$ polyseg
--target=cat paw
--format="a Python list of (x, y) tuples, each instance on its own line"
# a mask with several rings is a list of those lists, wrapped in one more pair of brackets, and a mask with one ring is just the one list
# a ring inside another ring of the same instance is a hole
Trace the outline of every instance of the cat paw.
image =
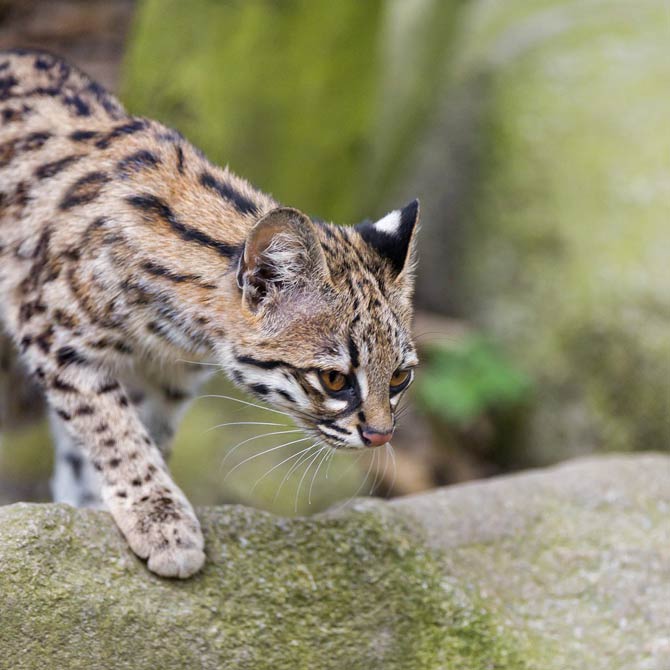
[(190, 577), (199, 571), (203, 566), (205, 562), (205, 554), (203, 550), (195, 548), (191, 549), (186, 549), (182, 547), (169, 547), (151, 553), (148, 558), (147, 565), (150, 571), (162, 577), (178, 578), (182, 579)]
[(149, 496), (119, 511), (112, 510), (113, 516), (132, 550), (138, 557), (147, 560), (148, 569), (161, 577), (180, 578), (187, 578), (198, 572), (205, 564), (204, 540), (199, 523), (191, 507), (185, 499), (179, 500), (180, 496), (168, 495), (161, 491), (161, 495)]

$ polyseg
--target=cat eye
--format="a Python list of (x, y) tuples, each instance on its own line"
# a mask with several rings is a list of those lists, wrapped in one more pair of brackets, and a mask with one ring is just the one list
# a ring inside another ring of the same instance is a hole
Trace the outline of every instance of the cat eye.
[(407, 369), (403, 370), (398, 368), (393, 374), (390, 381), (390, 388), (392, 393), (396, 393), (404, 389), (408, 385), (411, 378), (411, 371)]
[(346, 389), (349, 383), (347, 377), (343, 374), (334, 370), (327, 370), (319, 372), (319, 378), (326, 391), (333, 393), (337, 393)]

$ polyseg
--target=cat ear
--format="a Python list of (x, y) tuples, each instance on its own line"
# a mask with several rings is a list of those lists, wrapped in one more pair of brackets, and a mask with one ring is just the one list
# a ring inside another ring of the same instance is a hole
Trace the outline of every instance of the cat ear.
[(288, 289), (322, 276), (327, 277), (327, 267), (322, 248), (318, 240), (314, 225), (308, 217), (298, 210), (290, 208), (276, 208), (267, 213), (257, 222), (248, 235), (238, 264), (237, 283), (249, 308), (255, 311), (267, 296), (276, 289)]
[(406, 206), (400, 210), (394, 210), (378, 221), (359, 224), (356, 229), (365, 241), (383, 258), (389, 263), (395, 276), (400, 275), (408, 263), (419, 218), (419, 201), (415, 199)]

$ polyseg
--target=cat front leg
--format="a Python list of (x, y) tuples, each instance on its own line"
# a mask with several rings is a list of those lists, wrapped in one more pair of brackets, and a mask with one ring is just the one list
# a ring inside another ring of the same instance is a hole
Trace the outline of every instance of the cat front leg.
[(100, 360), (96, 360), (86, 348), (75, 343), (67, 344), (50, 325), (46, 325), (47, 339), (36, 333), (33, 319), (30, 331), (21, 335), (20, 345), (30, 369), (43, 387), (50, 407), (71, 439), (76, 442), (99, 476), (101, 497), (133, 551), (146, 561), (150, 570), (164, 577), (190, 577), (202, 567), (205, 560), (203, 535), (193, 509), (183, 493), (171, 479), (162, 455), (138, 416), (123, 385)]
[(66, 503), (72, 506), (99, 509), (104, 507), (101, 497), (101, 479), (99, 474), (93, 466), (82, 447), (66, 427), (66, 422), (51, 409), (48, 414), (54, 443), (54, 460), (53, 473), (51, 481), (51, 491), (54, 502)]

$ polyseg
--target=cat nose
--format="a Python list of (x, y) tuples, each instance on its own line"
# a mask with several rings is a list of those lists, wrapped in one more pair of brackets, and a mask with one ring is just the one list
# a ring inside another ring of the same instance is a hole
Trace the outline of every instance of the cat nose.
[(368, 446), (381, 446), (387, 443), (392, 439), (393, 433), (393, 429), (385, 432), (375, 430), (371, 428), (367, 428), (361, 432), (364, 443)]

